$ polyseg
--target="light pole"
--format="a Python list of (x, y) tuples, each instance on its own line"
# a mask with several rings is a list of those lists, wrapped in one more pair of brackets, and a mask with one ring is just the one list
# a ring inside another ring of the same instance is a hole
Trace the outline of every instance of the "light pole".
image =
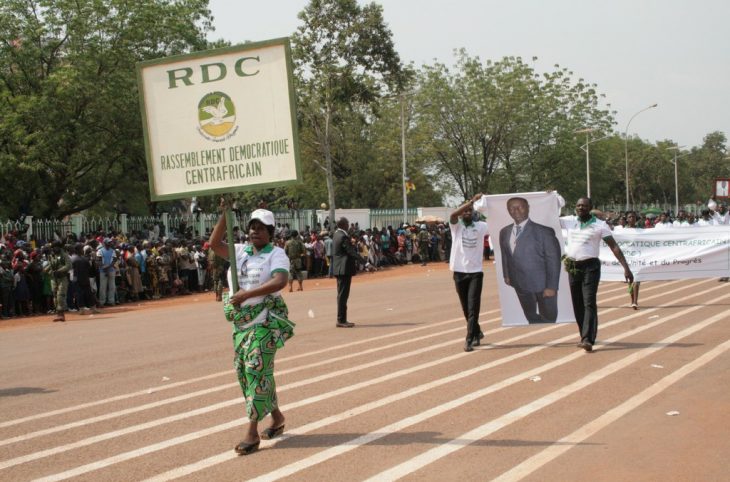
[(629, 120), (626, 127), (625, 132), (625, 174), (626, 196), (626, 211), (630, 210), (629, 209), (629, 182), (628, 159), (628, 131), (630, 124), (634, 118), (644, 111), (657, 107), (659, 105), (656, 103), (639, 111), (632, 116)]
[(407, 224), (407, 192), (406, 181), (407, 179), (406, 162), (405, 127), (405, 94), (401, 93), (400, 97), (401, 109), (401, 133), (402, 155), (402, 183), (403, 205), (403, 223)]
[[(685, 146), (673, 146), (665, 149), (674, 151), (674, 167), (675, 189), (675, 216), (677, 216), (679, 211), (678, 188), (678, 165), (677, 160), (678, 158), (677, 154), (680, 149)], [(679, 156), (679, 158), (689, 155), (689, 153)]]
[(589, 149), (589, 145), (596, 142), (607, 138), (609, 135), (604, 136), (598, 139), (590, 140), (590, 134), (596, 129), (590, 128), (586, 128), (573, 131), (577, 134), (586, 133), (586, 144), (580, 148), (586, 152), (586, 165), (587, 187), (587, 195), (590, 199), (591, 196), (590, 179), (590, 170)]

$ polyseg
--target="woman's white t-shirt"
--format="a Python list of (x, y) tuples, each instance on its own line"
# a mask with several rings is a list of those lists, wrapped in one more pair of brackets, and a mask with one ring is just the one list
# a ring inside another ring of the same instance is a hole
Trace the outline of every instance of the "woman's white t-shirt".
[[(289, 273), (290, 264), (289, 259), (284, 250), (269, 243), (255, 254), (252, 245), (244, 244), (235, 244), (235, 249), (239, 288), (248, 291), (259, 287), (272, 279), (274, 273), (279, 272)], [(247, 299), (242, 305), (254, 305), (261, 302), (266, 295)], [(229, 287), (233, 284), (230, 269), (228, 275), (228, 281)], [(278, 296), (279, 292), (271, 294)]]

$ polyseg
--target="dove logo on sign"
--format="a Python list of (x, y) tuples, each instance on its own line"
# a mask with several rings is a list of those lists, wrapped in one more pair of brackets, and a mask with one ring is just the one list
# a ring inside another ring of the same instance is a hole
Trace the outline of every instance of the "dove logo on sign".
[(198, 130), (202, 136), (209, 140), (216, 141), (221, 141), (229, 138), (237, 132), (237, 127), (235, 126), (236, 114), (235, 106), (229, 96), (222, 92), (212, 92), (204, 96), (200, 101), (198, 105), (198, 116), (199, 126)]

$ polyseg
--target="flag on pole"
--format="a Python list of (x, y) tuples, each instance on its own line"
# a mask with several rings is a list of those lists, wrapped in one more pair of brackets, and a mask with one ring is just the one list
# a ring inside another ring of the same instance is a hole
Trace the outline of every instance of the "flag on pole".
[(416, 190), (416, 187), (414, 183), (408, 178), (406, 178), (405, 183), (406, 192), (407, 194), (411, 192)]

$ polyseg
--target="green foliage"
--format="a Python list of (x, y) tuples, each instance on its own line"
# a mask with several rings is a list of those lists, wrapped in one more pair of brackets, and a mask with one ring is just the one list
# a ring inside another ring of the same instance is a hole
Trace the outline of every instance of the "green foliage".
[[(439, 205), (444, 195), (464, 199), (479, 191), (495, 193), (558, 189), (570, 204), (586, 193), (585, 135), (574, 132), (588, 127), (593, 129), (590, 145), (591, 194), (596, 205), (625, 203), (626, 150), (628, 154), (630, 202), (674, 204), (673, 140), (651, 144), (637, 138), (625, 139), (614, 131), (613, 114), (596, 87), (558, 65), (550, 72), (540, 73), (519, 57), (483, 61), (460, 50), (452, 69), (438, 62), (418, 69), (402, 66), (380, 5), (349, 0), (310, 0), (299, 16), (301, 24), (292, 37), (304, 184), (236, 196), (242, 209), (253, 209), (262, 199), (273, 209), (284, 209), (293, 202), (300, 208), (341, 207), (389, 208), (402, 206), (401, 127), (405, 127), (407, 175), (417, 188), (407, 196), (409, 206)], [(150, 204), (146, 163), (144, 155), (135, 67), (138, 61), (227, 45), (227, 40), (205, 43), (212, 19), (205, 0), (4, 0), (0, 5), (0, 186), (0, 219), (30, 213), (38, 217), (56, 217), (87, 209), (105, 213), (123, 201), (131, 213), (168, 209), (172, 203)], [(712, 131), (700, 146), (678, 153), (679, 204), (707, 201), (716, 177), (730, 177), (726, 134)], [(206, 212), (214, 209), (218, 200), (213, 196), (198, 200)]]
[(299, 15), (302, 24), (292, 38), (298, 100), (301, 151), (304, 161), (305, 185), (314, 191), (297, 193), (307, 197), (306, 204), (320, 205), (325, 184), (330, 217), (334, 219), (335, 191), (340, 192), (341, 206), (350, 207), (373, 204), (372, 198), (379, 196), (378, 190), (368, 189), (368, 175), (377, 172), (369, 168), (375, 153), (370, 144), (371, 124), (377, 121), (376, 102), (382, 94), (404, 85), (406, 78), (392, 41), (392, 36), (383, 19), (381, 7), (374, 3), (361, 6), (354, 0), (311, 0)]
[(135, 69), (136, 62), (206, 48), (205, 33), (210, 27), (211, 19), (206, 0), (141, 0), (133, 2), (122, 0), (5, 0), (0, 6), (0, 162), (4, 166), (0, 180), (4, 185), (20, 188), (1, 190), (0, 205), (10, 217), (24, 210), (40, 217), (61, 216), (88, 208), (107, 200), (111, 203), (130, 195), (130, 186), (146, 196), (147, 176), (142, 137)]
[(540, 75), (519, 57), (507, 57), (495, 62), (470, 57), (463, 49), (458, 54), (454, 73), (441, 63), (424, 67), (419, 76), (420, 95), (424, 111), (419, 128), (428, 132), (425, 137), (433, 139), (431, 167), (453, 186), (453, 195), (468, 199), (475, 192), (517, 192), (558, 188), (570, 195), (580, 184), (580, 173), (575, 167), (582, 154), (577, 147), (575, 131), (587, 126), (606, 133), (613, 124), (612, 114), (599, 106), (600, 98), (595, 85), (586, 84), (582, 78), (574, 82), (571, 72), (558, 66), (554, 72)]
[(680, 172), (680, 186), (687, 185), (691, 189), (683, 196), (683, 192), (680, 192), (680, 200), (683, 199), (687, 202), (704, 202), (713, 194), (714, 182), (716, 178), (730, 178), (730, 152), (728, 148), (726, 135), (718, 130), (705, 136), (702, 146), (692, 148), (689, 155), (682, 159), (678, 159)]

